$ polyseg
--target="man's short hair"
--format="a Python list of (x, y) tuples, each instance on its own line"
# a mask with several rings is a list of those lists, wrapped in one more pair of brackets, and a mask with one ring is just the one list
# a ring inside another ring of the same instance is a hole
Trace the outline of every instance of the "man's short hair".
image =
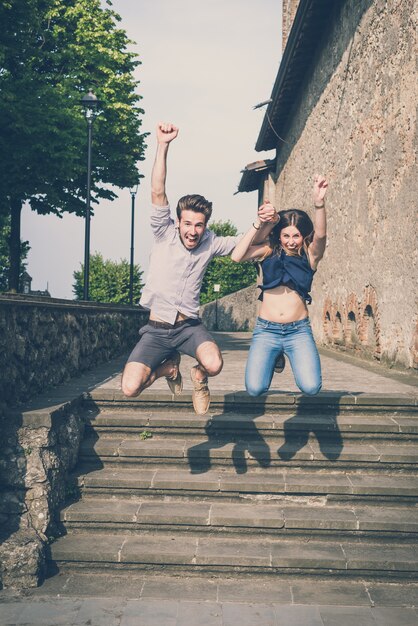
[(205, 222), (207, 223), (211, 216), (212, 212), (212, 203), (202, 196), (197, 194), (190, 195), (186, 195), (179, 199), (176, 210), (177, 216), (180, 221), (181, 217), (182, 210), (190, 210), (197, 213), (203, 213), (205, 217)]

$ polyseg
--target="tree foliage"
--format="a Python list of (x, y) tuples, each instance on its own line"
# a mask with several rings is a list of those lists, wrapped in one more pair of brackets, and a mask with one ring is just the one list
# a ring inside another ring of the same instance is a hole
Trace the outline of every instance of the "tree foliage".
[(92, 202), (97, 203), (100, 198), (114, 199), (117, 194), (108, 186), (127, 187), (138, 182), (137, 162), (143, 158), (144, 136), (140, 131), (142, 110), (138, 105), (140, 98), (136, 91), (137, 85), (133, 72), (140, 62), (134, 53), (128, 51), (129, 41), (124, 30), (118, 26), (120, 18), (110, 7), (103, 8), (99, 0), (3, 0), (0, 4), (0, 21), (2, 28), (0, 49), (0, 212), (12, 214), (12, 264), (18, 251), (20, 212), (24, 201), (40, 214), (53, 213), (60, 216), (66, 211), (82, 215), (85, 210), (87, 130), (80, 99), (91, 87), (101, 102), (102, 113), (93, 123)]
[(237, 236), (238, 232), (237, 228), (230, 220), (224, 221), (220, 220), (211, 223), (208, 228), (218, 236)]
[[(130, 265), (127, 260), (123, 259), (119, 262), (108, 260), (104, 260), (100, 253), (97, 252), (90, 257), (90, 300), (98, 302), (108, 303), (129, 304)], [(138, 265), (134, 265), (133, 278), (133, 303), (138, 305), (143, 285), (142, 278), (143, 274)], [(81, 263), (81, 269), (73, 274), (74, 278), (73, 291), (76, 300), (83, 300), (84, 272), (84, 265)]]
[[(249, 286), (255, 282), (257, 277), (257, 273), (254, 264), (250, 262), (237, 263), (233, 261), (228, 257), (216, 257), (209, 263), (203, 280), (199, 303), (204, 304)], [(217, 236), (236, 236), (238, 232), (236, 227), (229, 220), (225, 222), (221, 221), (211, 223), (209, 227)], [(220, 289), (219, 293), (214, 291), (214, 284), (220, 284)]]

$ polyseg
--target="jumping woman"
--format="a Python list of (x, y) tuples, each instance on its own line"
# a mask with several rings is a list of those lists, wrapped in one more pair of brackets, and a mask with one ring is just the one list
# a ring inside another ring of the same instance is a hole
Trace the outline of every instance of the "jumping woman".
[(314, 275), (325, 250), (326, 240), (326, 224), (325, 199), (328, 183), (322, 175), (314, 178), (313, 198), (315, 215), (314, 224), (306, 212), (294, 209), (277, 212), (269, 202), (265, 202), (258, 210), (258, 218), (236, 246), (230, 258), (237, 262), (251, 260), (261, 263), (262, 275), (259, 315), (256, 322), (246, 368), (245, 381), (247, 392), (252, 396), (258, 396), (268, 391), (275, 368), (278, 372), (284, 367), (284, 355), (288, 358), (298, 387), (304, 394), (315, 395), (320, 391), (322, 383), (320, 359), (312, 333), (307, 306), (311, 301), (310, 291)]

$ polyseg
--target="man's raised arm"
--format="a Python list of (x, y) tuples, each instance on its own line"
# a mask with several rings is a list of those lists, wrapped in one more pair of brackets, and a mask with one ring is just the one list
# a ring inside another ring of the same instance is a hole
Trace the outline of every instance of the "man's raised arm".
[(166, 191), (167, 157), (168, 149), (170, 142), (176, 138), (178, 134), (178, 128), (170, 123), (159, 123), (156, 130), (157, 142), (157, 151), (152, 172), (151, 181), (151, 194), (152, 204), (160, 206), (166, 206), (168, 202)]

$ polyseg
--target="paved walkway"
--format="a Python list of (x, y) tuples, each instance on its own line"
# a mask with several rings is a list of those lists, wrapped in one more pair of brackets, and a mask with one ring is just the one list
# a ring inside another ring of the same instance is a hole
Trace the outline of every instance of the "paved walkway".
[[(48, 580), (41, 588), (24, 592), (0, 591), (0, 626), (34, 625), (51, 626), (65, 625), (120, 626), (352, 626), (353, 622), (358, 626), (418, 626), (418, 583), (405, 583), (401, 589), (394, 583), (376, 582), (369, 591), (360, 581), (346, 581), (341, 584), (313, 579), (301, 581), (298, 593), (282, 579), (251, 581), (226, 579), (212, 580), (185, 577), (173, 578), (136, 573), (122, 578), (115, 573), (111, 576), (58, 575)], [(417, 396), (417, 382), (414, 376), (388, 370), (383, 367), (324, 350), (321, 356), (323, 371), (323, 390), (348, 394), (388, 394)], [(250, 333), (215, 333), (224, 353), (225, 365), (221, 374), (210, 381), (211, 390), (222, 392), (243, 390), (246, 356), (251, 338)], [(93, 386), (116, 387), (120, 384), (120, 374), (125, 358), (119, 358), (34, 400), (31, 404), (36, 407), (49, 406), (75, 396)], [(271, 392), (297, 392), (288, 363), (283, 374), (274, 375)], [(186, 390), (192, 389), (188, 372), (194, 361), (184, 356), (181, 364)], [(159, 380), (148, 392), (168, 389), (165, 380)]]
[[(325, 349), (321, 351), (321, 359), (323, 379), (323, 391), (331, 391), (352, 394), (360, 393), (413, 394), (418, 394), (418, 377), (387, 369), (380, 365), (366, 362), (343, 354), (335, 353)], [(224, 361), (224, 368), (220, 374), (210, 380), (210, 388), (214, 391), (239, 391), (245, 389), (244, 377), (247, 355), (251, 340), (251, 333), (246, 332), (228, 333), (213, 333), (222, 350)], [(274, 374), (271, 387), (271, 392), (298, 392), (288, 361), (282, 374)], [(192, 387), (189, 375), (190, 369), (196, 362), (188, 356), (182, 356), (181, 369), (184, 380), (184, 389), (191, 391)], [(147, 392), (152, 393), (158, 390), (167, 390), (167, 385), (164, 379), (158, 379)], [(103, 386), (108, 387), (120, 386), (120, 373), (106, 382)]]
[(418, 612), (412, 608), (385, 607), (337, 606), (262, 604), (253, 604), (233, 602), (212, 602), (147, 599), (142, 600), (130, 599), (93, 597), (88, 599), (53, 597), (41, 599), (0, 603), (0, 626), (32, 626), (36, 625), (49, 626), (159, 626), (352, 626), (354, 622), (358, 626), (418, 626)]

